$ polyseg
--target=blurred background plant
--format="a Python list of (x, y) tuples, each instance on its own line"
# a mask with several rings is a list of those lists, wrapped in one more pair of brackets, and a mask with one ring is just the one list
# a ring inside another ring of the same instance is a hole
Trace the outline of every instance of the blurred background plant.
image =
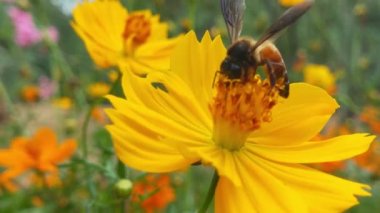
[[(80, 152), (76, 152), (70, 159), (59, 165), (59, 170), (54, 176), (41, 181), (37, 173), (24, 174), (11, 181), (0, 176), (0, 209), (5, 212), (22, 211), (50, 212), (63, 211), (97, 211), (130, 209), (134, 212), (192, 212), (200, 205), (209, 183), (199, 180), (210, 180), (211, 174), (202, 167), (190, 168), (188, 172), (160, 176), (140, 173), (117, 163), (110, 138), (103, 126), (108, 122), (103, 110), (108, 104), (100, 97), (110, 91), (121, 97), (120, 87), (116, 84), (118, 73), (114, 68), (102, 69), (93, 64), (83, 44), (70, 25), (72, 9), (80, 0), (0, 0), (0, 147), (8, 150), (13, 139), (20, 136), (32, 136), (42, 127), (49, 126), (60, 139), (77, 138), (79, 147), (84, 134), (88, 139), (88, 158), (84, 158)], [(352, 132), (369, 132), (380, 135), (380, 62), (377, 58), (380, 47), (380, 0), (351, 0), (341, 1), (317, 0), (312, 10), (280, 37), (276, 43), (283, 55), (292, 82), (303, 81), (322, 87), (337, 99), (342, 106), (318, 137), (327, 138)], [(220, 34), (228, 47), (227, 33), (217, 0), (152, 0), (148, 1), (122, 0), (123, 4), (130, 10), (149, 9), (155, 14), (160, 14), (161, 20), (168, 22), (170, 27), (170, 35), (174, 36), (192, 29), (200, 36), (208, 29), (214, 36)], [(373, 194), (372, 198), (363, 198), (360, 205), (353, 208), (349, 212), (380, 212), (380, 142), (376, 141), (368, 152), (352, 160), (313, 165), (323, 170), (347, 178), (371, 184)], [(293, 1), (261, 0), (246, 0), (247, 7), (242, 35), (257, 38)], [(82, 125), (89, 120), (89, 131), (82, 132)], [(49, 182), (54, 183), (54, 178), (60, 182), (50, 188)], [(132, 180), (133, 186), (128, 184), (120, 180)], [(6, 167), (1, 167), (0, 171), (5, 171)]]

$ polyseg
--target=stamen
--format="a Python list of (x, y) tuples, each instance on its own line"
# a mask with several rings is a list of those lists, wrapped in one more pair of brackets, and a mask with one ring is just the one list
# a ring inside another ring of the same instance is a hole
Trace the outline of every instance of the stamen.
[(248, 77), (247, 81), (235, 80), (231, 80), (221, 74), (216, 84), (216, 88), (217, 92), (212, 104), (210, 106), (210, 110), (213, 116), (214, 122), (214, 140), (222, 147), (234, 150), (242, 147), (249, 133), (259, 128), (263, 122), (271, 122), (271, 111), (277, 102), (279, 92), (276, 88), (272, 87), (267, 79), (262, 80), (258, 74)]
[(139, 13), (134, 13), (130, 14), (126, 21), (124, 32), (122, 36), (123, 36), (127, 44), (127, 46), (132, 45), (130, 48), (140, 45), (146, 41), (150, 35), (151, 33), (151, 23), (149, 19), (145, 14)]

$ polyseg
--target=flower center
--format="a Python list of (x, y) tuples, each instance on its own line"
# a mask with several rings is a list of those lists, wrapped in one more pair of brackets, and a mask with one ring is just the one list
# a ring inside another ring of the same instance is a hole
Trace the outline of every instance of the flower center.
[(40, 156), (41, 152), (38, 148), (39, 147), (36, 147), (34, 143), (29, 142), (25, 147), (25, 150), (29, 155), (31, 157), (34, 159), (36, 159)]
[(271, 122), (271, 110), (278, 100), (278, 90), (274, 87), (272, 87), (267, 79), (262, 80), (258, 74), (249, 76), (246, 81), (228, 79), (225, 75), (221, 74), (215, 85), (216, 85), (216, 94), (210, 107), (210, 110), (213, 116), (214, 127), (213, 140), (220, 146), (232, 150), (238, 150), (243, 146), (247, 138), (251, 132), (259, 128), (263, 122)]
[(148, 18), (145, 14), (139, 13), (133, 13), (131, 14), (130, 14), (126, 21), (123, 37), (125, 39), (127, 52), (132, 49), (142, 44), (147, 40), (151, 33), (151, 23), (149, 17)]

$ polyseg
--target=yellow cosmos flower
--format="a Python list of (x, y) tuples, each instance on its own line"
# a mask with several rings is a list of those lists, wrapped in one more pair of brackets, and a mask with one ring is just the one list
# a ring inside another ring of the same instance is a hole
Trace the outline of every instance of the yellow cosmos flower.
[(185, 169), (194, 163), (200, 163), (214, 167), (220, 176), (216, 190), (215, 205), (216, 212), (340, 212), (358, 203), (356, 196), (369, 196), (368, 186), (329, 175), (304, 165), (305, 164), (340, 160), (352, 157), (367, 150), (374, 137), (363, 134), (346, 135), (316, 142), (311, 140), (321, 129), (338, 107), (336, 101), (321, 89), (304, 83), (291, 84), (289, 99), (281, 99), (277, 91), (269, 86), (268, 80), (260, 80), (258, 76), (250, 76), (247, 82), (237, 81), (231, 82), (219, 75), (212, 88), (214, 76), (226, 54), (221, 38), (217, 36), (213, 41), (207, 32), (201, 42), (197, 41), (195, 33), (191, 32), (185, 36), (174, 50), (170, 72), (153, 72), (148, 74), (146, 78), (140, 78), (127, 72), (123, 72), (122, 85), (127, 99), (107, 96), (115, 108), (106, 110), (113, 124), (106, 127), (112, 136), (115, 149), (118, 156), (124, 163), (134, 168), (148, 172), (168, 172)]
[(294, 6), (304, 1), (305, 0), (279, 0), (279, 4), (285, 7), (289, 7)]
[(150, 11), (144, 10), (132, 12), (128, 12), (121, 4), (119, 0), (96, 0), (92, 2), (84, 2), (76, 7), (73, 12), (73, 20), (72, 25), (74, 29), (84, 42), (89, 53), (95, 63), (102, 68), (118, 65), (123, 66), (130, 66), (130, 69), (138, 74), (144, 74), (152, 70), (165, 69), (169, 67), (170, 54), (178, 39), (168, 39), (168, 25), (159, 21), (159, 15), (152, 15)]
[(98, 83), (94, 83), (88, 86), (87, 91), (89, 95), (93, 98), (101, 97), (105, 95), (109, 92), (110, 88), (111, 87), (107, 84), (102, 82), (96, 82)]
[(331, 71), (328, 67), (324, 65), (314, 64), (309, 64), (305, 66), (304, 71), (304, 81), (310, 84), (321, 87), (331, 94), (333, 94), (336, 90), (336, 86), (335, 81), (336, 81), (335, 77)]
[(60, 97), (62, 98), (57, 98), (53, 100), (53, 105), (59, 108), (64, 110), (68, 110), (72, 108), (73, 104), (73, 102), (71, 98), (67, 97)]

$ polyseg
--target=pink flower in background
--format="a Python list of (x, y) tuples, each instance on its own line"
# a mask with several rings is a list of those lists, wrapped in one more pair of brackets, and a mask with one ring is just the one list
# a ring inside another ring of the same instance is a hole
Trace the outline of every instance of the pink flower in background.
[(41, 76), (38, 81), (39, 93), (41, 99), (43, 100), (47, 100), (54, 95), (55, 92), (57, 87), (56, 88), (56, 84), (51, 79), (46, 76)]
[(58, 41), (59, 37), (59, 33), (56, 27), (52, 26), (48, 26), (50, 27), (46, 28), (43, 30), (42, 31), (43, 38), (50, 41), (51, 42), (57, 43), (56, 42)]
[(37, 27), (36, 27), (31, 14), (27, 12), (15, 7), (12, 7), (8, 9), (8, 14), (10, 17), (13, 23), (15, 30), (15, 40), (16, 44), (22, 47), (26, 47), (34, 44), (40, 41), (41, 39), (41, 34)]
[(9, 3), (14, 3), (15, 0), (0, 0), (0, 2)]

